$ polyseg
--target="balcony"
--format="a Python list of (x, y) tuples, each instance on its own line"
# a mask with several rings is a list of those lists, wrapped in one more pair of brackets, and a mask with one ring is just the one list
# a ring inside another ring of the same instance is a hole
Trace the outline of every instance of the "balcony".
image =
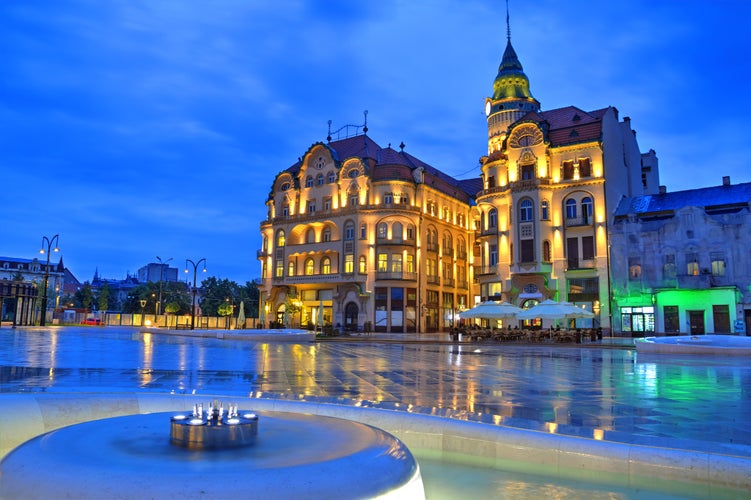
[(443, 281), (443, 286), (448, 287), (453, 287), (454, 285), (454, 279), (452, 278), (445, 278), (444, 276)]
[(268, 256), (268, 252), (262, 249), (258, 249), (260, 250), (257, 250), (257, 259), (260, 260), (264, 259)]
[(438, 244), (434, 243), (428, 243), (426, 246), (426, 251), (436, 253), (438, 253), (439, 248)]
[(677, 284), (679, 289), (706, 289), (710, 288), (712, 275), (708, 274), (701, 274), (697, 275), (677, 275)]
[(456, 254), (456, 258), (459, 260), (466, 260), (467, 258), (467, 251), (463, 249), (459, 250), (458, 250)]
[(430, 284), (440, 285), (440, 280), (439, 276), (433, 275), (428, 275), (426, 279), (427, 283)]
[(457, 283), (457, 288), (466, 290), (467, 289), (469, 288), (467, 280), (458, 280)]
[(474, 276), (487, 275), (494, 275), (498, 273), (498, 265), (490, 265), (488, 266), (474, 266)]
[(565, 227), (585, 227), (593, 225), (593, 216), (582, 216), (580, 217), (568, 217), (564, 219)]

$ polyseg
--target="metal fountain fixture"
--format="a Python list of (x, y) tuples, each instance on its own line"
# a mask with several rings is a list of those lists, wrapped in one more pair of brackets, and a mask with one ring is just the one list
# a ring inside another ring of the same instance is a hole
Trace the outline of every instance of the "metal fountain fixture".
[(195, 404), (191, 414), (176, 414), (170, 418), (170, 435), (172, 444), (194, 450), (206, 450), (236, 448), (252, 445), (256, 442), (258, 431), (258, 417), (255, 413), (247, 411), (238, 411), (238, 404), (228, 404), (226, 410), (221, 402), (214, 399), (213, 403), (209, 403), (204, 407), (203, 403)]

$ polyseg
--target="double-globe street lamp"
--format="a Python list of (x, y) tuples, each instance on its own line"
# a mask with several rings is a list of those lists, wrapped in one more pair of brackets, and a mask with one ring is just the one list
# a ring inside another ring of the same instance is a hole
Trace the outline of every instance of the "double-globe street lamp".
[[(51, 239), (45, 236), (42, 239), (42, 246), (38, 253), (44, 254), (46, 253), (46, 263), (43, 281), (42, 302), (42, 309), (40, 321), (40, 326), (46, 326), (47, 296), (47, 292), (49, 276), (50, 254), (52, 251), (59, 252), (59, 248), (57, 246), (59, 239), (59, 235), (55, 234)], [(46, 252), (45, 250), (45, 244), (46, 246)]]
[(193, 280), (192, 297), (191, 320), (191, 330), (193, 330), (195, 326), (196, 299), (196, 291), (197, 293), (196, 282), (197, 269), (202, 262), (204, 265), (202, 272), (206, 273), (206, 259), (202, 258), (196, 262), (190, 259), (186, 259), (185, 273), (189, 272), (188, 266), (189, 262), (193, 267)]
[[(169, 262), (173, 260), (173, 258), (169, 258), (164, 261), (157, 255), (156, 258), (160, 265), (159, 284), (159, 295), (157, 304), (157, 308), (155, 322), (158, 321), (157, 317), (161, 314), (162, 292), (162, 285), (163, 269)], [(165, 327), (167, 326), (165, 320)]]

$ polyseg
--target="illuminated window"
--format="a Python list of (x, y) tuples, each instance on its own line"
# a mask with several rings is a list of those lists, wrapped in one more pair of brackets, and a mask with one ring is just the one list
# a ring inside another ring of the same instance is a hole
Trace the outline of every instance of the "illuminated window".
[(378, 266), (377, 268), (379, 272), (386, 272), (388, 269), (388, 255), (384, 253), (379, 253), (378, 256)]
[(691, 276), (695, 276), (699, 275), (699, 270), (698, 253), (686, 253), (686, 268), (687, 274)]
[(289, 261), (288, 264), (288, 268), (287, 275), (290, 276), (295, 276), (296, 272), (296, 266), (294, 261)]
[(345, 254), (345, 259), (344, 272), (347, 274), (353, 274), (354, 272), (354, 256), (350, 254), (346, 255)]
[(330, 274), (331, 272), (331, 262), (330, 258), (326, 257), (322, 259), (321, 264), (321, 273), (324, 274)]
[(392, 254), (391, 257), (391, 271), (394, 273), (401, 273), (402, 271), (402, 255), (398, 254)]
[(359, 259), (359, 273), (364, 274), (367, 272), (367, 260), (365, 256), (360, 256)]
[(406, 272), (410, 273), (414, 273), (415, 266), (414, 265), (414, 255), (410, 254), (407, 254), (406, 257), (405, 268)]
[(276, 243), (277, 247), (284, 247), (285, 245), (285, 234), (283, 230), (279, 230), (277, 233), (277, 239)]
[(725, 260), (723, 252), (713, 252), (710, 254), (712, 275), (717, 277), (725, 275)]
[(312, 258), (308, 258), (305, 262), (305, 275), (309, 276), (314, 274), (314, 262)]
[(633, 280), (637, 280), (641, 278), (642, 271), (640, 257), (637, 256), (628, 258), (629, 272), (629, 279)]
[(276, 261), (275, 270), (275, 277), (280, 278), (284, 276), (284, 267), (283, 262), (282, 260), (278, 260)]

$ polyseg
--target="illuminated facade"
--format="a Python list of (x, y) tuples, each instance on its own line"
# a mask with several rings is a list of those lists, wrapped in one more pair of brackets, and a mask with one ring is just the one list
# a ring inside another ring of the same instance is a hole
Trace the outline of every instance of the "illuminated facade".
[(529, 90), (529, 83), (509, 39), (494, 83), (493, 94), (485, 103), (488, 127), (488, 154), (481, 159), (482, 190), (476, 193), (476, 206), (472, 211), (476, 232), (473, 249), (476, 262), (474, 273), (482, 299), (498, 296), (523, 308), (549, 298), (569, 301), (596, 313), (596, 320), (580, 321), (581, 326), (601, 326), (609, 329), (608, 228), (618, 201), (624, 196), (634, 196), (657, 190), (659, 175), (655, 151), (641, 154), (628, 118), (621, 121), (615, 108), (611, 107), (588, 112), (572, 106), (542, 112)]
[(621, 120), (613, 107), (588, 112), (572, 106), (543, 112), (529, 91), (529, 83), (509, 39), (493, 87), (493, 95), (485, 101), (488, 129), (488, 154), (480, 159), (480, 178), (456, 180), (403, 151), (380, 147), (364, 133), (343, 139), (314, 144), (298, 162), (276, 176), (267, 202), (268, 218), (260, 224), (264, 244), (258, 254), (262, 267), (262, 317), (268, 322), (305, 325), (322, 323), (353, 329), (370, 325), (373, 330), (393, 332), (434, 331), (451, 327), (456, 312), (490, 297), (499, 297), (526, 308), (543, 299), (569, 300), (596, 313), (596, 318), (580, 325), (610, 327), (608, 264), (608, 228), (619, 199), (657, 191), (660, 180), (655, 152), (641, 154), (628, 118)]
[(626, 198), (619, 204), (611, 231), (611, 244), (614, 249), (611, 259), (612, 289), (614, 308), (614, 329), (623, 333), (637, 335), (656, 332), (691, 334), (714, 333), (742, 333), (748, 331), (751, 322), (751, 183), (732, 185), (726, 176), (720, 186), (668, 193), (662, 188), (659, 194)]
[(342, 139), (314, 144), (297, 163), (276, 176), (267, 202), (268, 218), (261, 225), (263, 244), (258, 256), (262, 264), (261, 316), (265, 321), (293, 325), (328, 325), (347, 330), (368, 328), (374, 331), (403, 332), (436, 331), (451, 323), (453, 312), (469, 304), (470, 193), (477, 190), (478, 181), (457, 181), (400, 149), (382, 148), (365, 133)]

